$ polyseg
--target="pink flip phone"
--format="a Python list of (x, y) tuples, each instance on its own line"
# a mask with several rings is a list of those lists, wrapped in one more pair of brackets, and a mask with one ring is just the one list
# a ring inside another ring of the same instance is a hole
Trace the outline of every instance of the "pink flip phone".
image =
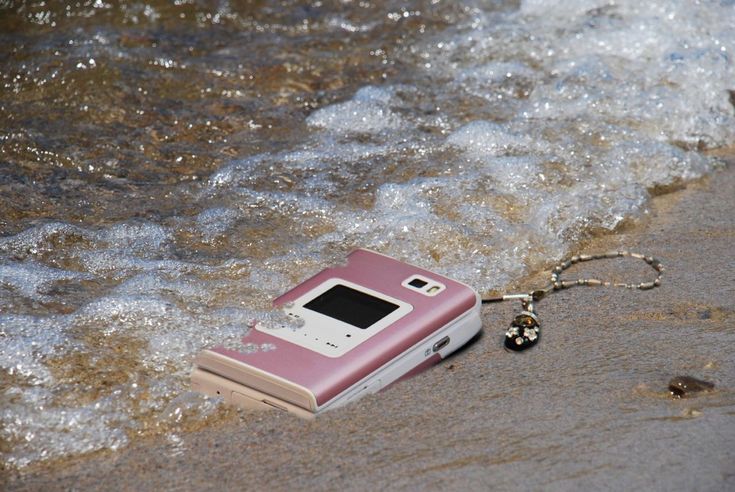
[(448, 278), (375, 252), (360, 249), (349, 254), (346, 265), (325, 269), (275, 300), (274, 305), (284, 309), (287, 315), (304, 320), (299, 329), (255, 326), (243, 339), (243, 344), (269, 344), (273, 350), (250, 353), (219, 347), (204, 350), (197, 356), (191, 378), (193, 389), (212, 396), (220, 395), (233, 404), (247, 408), (277, 408), (305, 417), (348, 403), (435, 364), (471, 339), (481, 328), (479, 295), (470, 287)]

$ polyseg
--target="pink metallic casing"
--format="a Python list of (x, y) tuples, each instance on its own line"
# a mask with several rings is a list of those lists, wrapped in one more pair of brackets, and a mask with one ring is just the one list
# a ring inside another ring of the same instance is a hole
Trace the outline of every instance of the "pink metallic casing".
[[(477, 302), (477, 295), (471, 288), (450, 279), (371, 251), (359, 249), (348, 255), (348, 265), (325, 269), (275, 300), (273, 305), (280, 306), (298, 298), (329, 279), (335, 277), (356, 283), (413, 305), (413, 310), (406, 315), (340, 357), (334, 358), (325, 356), (311, 350), (254, 329), (243, 339), (243, 343), (269, 343), (276, 346), (276, 350), (253, 353), (242, 353), (222, 347), (215, 347), (212, 351), (308, 389), (314, 395), (318, 408), (323, 406), (338, 395), (449, 323), (475, 307)], [(444, 284), (446, 289), (434, 297), (429, 297), (401, 286), (401, 282), (416, 273)], [(432, 363), (437, 363), (440, 357), (429, 357)]]

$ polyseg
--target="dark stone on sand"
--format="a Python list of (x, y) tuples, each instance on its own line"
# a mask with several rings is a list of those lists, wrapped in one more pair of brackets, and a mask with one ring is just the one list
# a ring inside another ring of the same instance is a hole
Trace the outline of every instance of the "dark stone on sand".
[(701, 392), (713, 390), (715, 385), (713, 383), (695, 378), (690, 376), (676, 376), (669, 381), (668, 387), (673, 397), (678, 398), (682, 398), (694, 396)]

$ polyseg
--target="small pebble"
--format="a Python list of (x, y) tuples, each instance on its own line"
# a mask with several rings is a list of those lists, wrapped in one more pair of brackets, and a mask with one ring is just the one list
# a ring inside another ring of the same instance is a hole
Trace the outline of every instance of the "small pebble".
[(694, 396), (698, 393), (705, 391), (710, 391), (714, 389), (714, 383), (702, 380), (700, 380), (690, 376), (676, 376), (669, 381), (668, 388), (674, 398), (682, 398)]

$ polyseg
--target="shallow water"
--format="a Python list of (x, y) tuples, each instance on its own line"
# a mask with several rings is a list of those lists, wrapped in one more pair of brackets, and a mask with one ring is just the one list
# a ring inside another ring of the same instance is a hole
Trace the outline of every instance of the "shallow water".
[(732, 2), (531, 2), (313, 2), (221, 2), (213, 9), (191, 2), (82, 2), (68, 7), (7, 3), (0, 4), (1, 77), (0, 110), (0, 369), (0, 450), (5, 466), (22, 467), (35, 462), (126, 445), (138, 436), (174, 433), (222, 415), (219, 404), (185, 392), (193, 355), (205, 345), (235, 342), (255, 320), (278, 318), (267, 310), (271, 298), (357, 247), (368, 247), (462, 280), (485, 292), (549, 265), (590, 234), (613, 230), (627, 218), (644, 214), (649, 195), (705, 174), (718, 165), (705, 151), (735, 143), (734, 87), (735, 7)]

